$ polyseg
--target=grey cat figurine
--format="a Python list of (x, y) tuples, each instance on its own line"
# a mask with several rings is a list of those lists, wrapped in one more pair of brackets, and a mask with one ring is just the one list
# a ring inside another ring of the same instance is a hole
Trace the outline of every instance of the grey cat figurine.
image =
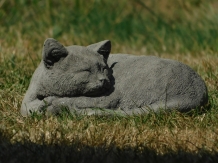
[(50, 38), (44, 42), (44, 46), (42, 54), (42, 60), (32, 77), (31, 82), (23, 100), (21, 108), (21, 115), (27, 116), (34, 112), (40, 113), (44, 112), (49, 115), (57, 114), (66, 106), (72, 114), (75, 112), (88, 115), (97, 114), (120, 114), (125, 115), (140, 114), (147, 113), (149, 110), (158, 111), (162, 109), (170, 110), (175, 109), (184, 112), (188, 111), (204, 105), (208, 102), (208, 96), (206, 84), (197, 73), (188, 66), (177, 61), (167, 59), (163, 59), (153, 56), (137, 56), (125, 54), (119, 54), (109, 55), (111, 50), (111, 42), (107, 40), (85, 47), (81, 46), (71, 46), (65, 47), (54, 39)]

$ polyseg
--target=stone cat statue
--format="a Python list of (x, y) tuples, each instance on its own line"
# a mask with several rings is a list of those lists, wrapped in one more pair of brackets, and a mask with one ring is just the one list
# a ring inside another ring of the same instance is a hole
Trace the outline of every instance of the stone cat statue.
[(40, 113), (45, 111), (47, 115), (60, 113), (64, 106), (68, 108), (71, 113), (75, 112), (88, 115), (95, 114), (126, 114), (130, 115), (147, 113), (150, 110), (157, 111), (160, 109), (165, 109), (169, 110), (176, 109), (182, 112), (188, 111), (197, 107), (204, 105), (208, 102), (208, 95), (206, 86), (204, 82), (198, 74), (188, 66), (177, 61), (167, 59), (163, 59), (153, 56), (136, 56), (124, 54), (119, 54), (109, 55), (111, 50), (111, 43), (107, 40), (85, 47), (81, 46), (71, 46), (65, 47), (54, 39), (50, 38), (44, 42), (44, 46), (42, 54), (42, 60), (38, 67), (35, 71), (33, 75), (28, 89), (23, 100), (21, 108), (21, 113), (24, 117), (34, 112)]

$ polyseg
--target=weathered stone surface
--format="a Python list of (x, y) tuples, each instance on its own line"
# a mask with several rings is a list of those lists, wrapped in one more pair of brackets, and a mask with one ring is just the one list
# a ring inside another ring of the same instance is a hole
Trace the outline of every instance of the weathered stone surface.
[[(183, 112), (203, 105), (207, 103), (208, 97), (206, 85), (199, 75), (188, 66), (177, 61), (150, 56), (136, 56), (124, 54), (119, 54), (109, 55), (111, 48), (110, 41), (106, 40), (86, 47), (78, 46), (71, 46), (65, 47), (55, 40), (50, 38), (45, 41), (42, 55), (43, 59), (34, 73), (29, 87), (22, 103), (21, 112), (22, 116), (28, 116), (32, 111), (39, 112), (45, 109), (47, 114), (54, 114), (60, 112), (63, 106), (68, 108), (72, 112), (79, 112), (83, 114), (111, 114), (115, 113), (126, 114), (140, 114), (145, 113), (150, 109), (156, 111), (160, 109), (176, 109)], [(98, 110), (92, 108), (104, 108)]]

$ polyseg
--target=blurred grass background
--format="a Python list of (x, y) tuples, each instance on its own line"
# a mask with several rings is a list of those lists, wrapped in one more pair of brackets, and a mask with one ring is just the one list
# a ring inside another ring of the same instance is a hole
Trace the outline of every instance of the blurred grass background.
[(217, 8), (218, 4), (216, 0), (161, 0), (150, 0), (146, 1), (140, 0), (121, 0), (117, 2), (106, 0), (92, 0), (88, 1), (82, 0), (75, 0), (71, 1), (65, 0), (60, 1), (54, 0), (17, 0), (0, 0), (0, 14), (1, 34), (0, 38), (2, 43), (7, 43), (11, 45), (21, 46), (25, 45), (38, 50), (44, 40), (48, 37), (53, 37), (68, 45), (75, 44), (88, 44), (100, 41), (106, 39), (110, 39), (117, 49), (120, 50), (117, 43), (134, 49), (139, 49), (143, 48), (146, 52), (150, 53), (155, 52), (160, 53), (164, 52), (169, 53), (173, 53), (177, 52), (182, 53), (192, 52), (196, 54), (203, 51), (210, 52), (218, 52), (218, 10)]
[[(218, 56), (218, 0), (122, 0), (118, 1), (102, 0), (61, 0), (0, 0), (0, 162), (70, 162), (74, 160), (78, 162), (109, 162), (203, 162), (216, 162), (218, 158), (218, 82)], [(33, 72), (40, 61), (43, 42), (47, 37), (53, 37), (66, 46), (74, 44), (79, 45), (87, 45), (107, 39), (112, 40), (112, 53), (128, 53), (140, 55), (154, 55), (178, 60), (187, 64), (199, 73), (206, 82), (209, 92), (209, 110), (203, 113), (183, 114), (175, 112), (171, 113), (151, 113), (147, 115), (126, 118), (118, 117), (76, 117), (63, 114), (59, 117), (46, 117), (36, 116), (25, 118), (20, 116), (19, 111), (23, 96), (28, 87)]]

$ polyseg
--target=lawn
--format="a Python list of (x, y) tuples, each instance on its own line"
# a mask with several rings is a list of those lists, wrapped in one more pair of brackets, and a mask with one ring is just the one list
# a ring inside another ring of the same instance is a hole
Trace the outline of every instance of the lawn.
[[(76, 0), (70, 1), (46, 0), (42, 1), (34, 0), (0, 0), (0, 162), (134, 162), (218, 162), (218, 156), (218, 46), (218, 0), (210, 0), (206, 1), (198, 0), (149, 0), (145, 1), (139, 0), (122, 0), (115, 2), (107, 0)], [(175, 111), (168, 113), (162, 111), (158, 113), (151, 112), (147, 115), (119, 117), (121, 116), (83, 116), (64, 113), (58, 116), (47, 117), (42, 115), (35, 115), (25, 118), (20, 115), (20, 108), (22, 100), (27, 89), (32, 75), (40, 60), (44, 40), (50, 37), (54, 38), (66, 45), (87, 45), (107, 39), (112, 41), (112, 53), (127, 53), (137, 55), (151, 55), (178, 60), (192, 67), (205, 80), (209, 94), (209, 102), (206, 106), (187, 113), (180, 113)]]

